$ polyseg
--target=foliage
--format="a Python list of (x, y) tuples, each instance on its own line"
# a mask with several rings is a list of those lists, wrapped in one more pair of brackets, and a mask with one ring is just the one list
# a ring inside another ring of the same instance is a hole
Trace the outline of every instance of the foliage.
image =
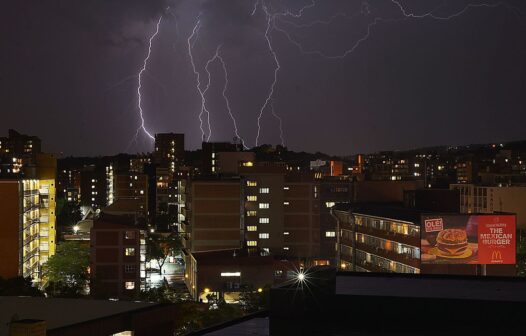
[(177, 304), (176, 329), (176, 335), (183, 335), (219, 324), (242, 317), (244, 314), (242, 307), (238, 305), (222, 303), (218, 305), (217, 309), (210, 309), (210, 305), (201, 303), (191, 302), (181, 302)]
[(148, 239), (147, 242), (148, 247), (147, 252), (147, 258), (149, 261), (154, 260), (158, 263), (159, 269), (159, 274), (163, 275), (162, 274), (162, 268), (166, 261), (169, 256), (182, 249), (182, 242), (180, 237), (175, 234), (171, 234), (167, 236), (159, 234), (151, 234)]
[(89, 255), (89, 248), (81, 243), (72, 241), (59, 244), (55, 255), (51, 256), (43, 268), (44, 275), (50, 282), (48, 289), (52, 291), (52, 294), (57, 295), (63, 294), (69, 296), (80, 293), (86, 284), (88, 279)]
[(31, 278), (27, 277), (28, 278), (18, 277), (6, 279), (0, 277), (0, 296), (43, 296), (42, 292), (36, 287), (33, 286)]
[(181, 293), (176, 291), (174, 287), (171, 286), (164, 282), (163, 286), (146, 290), (141, 291), (137, 293), (135, 299), (139, 301), (143, 301), (163, 303), (174, 303), (182, 301), (186, 298), (186, 293)]
[(261, 289), (263, 290), (260, 292), (256, 290), (247, 290), (243, 291), (240, 295), (240, 302), (244, 310), (248, 313), (252, 313), (267, 309), (268, 309), (270, 300), (269, 296), (270, 294), (270, 288), (271, 287), (267, 286)]

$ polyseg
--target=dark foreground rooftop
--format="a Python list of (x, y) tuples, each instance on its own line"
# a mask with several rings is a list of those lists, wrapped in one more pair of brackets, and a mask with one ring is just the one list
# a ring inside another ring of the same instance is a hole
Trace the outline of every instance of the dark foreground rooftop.
[[(166, 305), (140, 302), (76, 299), (65, 299), (57, 298), (49, 299), (41, 297), (0, 297), (0, 336), (8, 335), (8, 324), (12, 319), (21, 320), (37, 319), (46, 321), (47, 325), (48, 335), (88, 335), (93, 334), (94, 327), (98, 331), (106, 330), (105, 327), (111, 325), (109, 332), (113, 333), (128, 330), (132, 330), (140, 324), (136, 320), (152, 314), (158, 314), (162, 313), (172, 320), (174, 316), (169, 314), (173, 308)], [(152, 319), (152, 323), (161, 325), (166, 321), (156, 321)]]
[(507, 302), (526, 302), (526, 279), (518, 278), (496, 277), (420, 275), (382, 274), (360, 273), (340, 273), (336, 278), (336, 295), (371, 296), (410, 298), (418, 298), (468, 300), (500, 301)]

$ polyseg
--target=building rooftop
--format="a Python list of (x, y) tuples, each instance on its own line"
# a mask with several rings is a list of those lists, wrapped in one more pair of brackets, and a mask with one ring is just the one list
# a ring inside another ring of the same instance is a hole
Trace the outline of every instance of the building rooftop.
[(0, 336), (8, 336), (8, 324), (15, 315), (17, 319), (24, 320), (46, 320), (48, 329), (55, 329), (122, 313), (125, 313), (145, 308), (158, 306), (158, 304), (120, 301), (96, 300), (54, 298), (50, 299), (41, 297), (0, 297)]
[(386, 218), (420, 224), (420, 217), (423, 212), (415, 209), (403, 207), (397, 203), (361, 203), (355, 204), (341, 203), (335, 205), (334, 210), (346, 212), (351, 211), (356, 214), (361, 214), (370, 216)]
[(274, 258), (270, 256), (261, 256), (259, 252), (252, 254), (248, 254), (247, 250), (241, 249), (226, 249), (224, 250), (207, 251), (201, 252), (196, 252), (192, 253), (192, 255), (198, 263), (200, 265), (216, 265), (219, 263), (222, 265), (246, 265), (255, 264), (256, 260), (258, 265), (264, 263), (273, 264)]
[(475, 300), (517, 302), (526, 302), (526, 279), (519, 278), (497, 277), (458, 276), (438, 275), (380, 274), (350, 273), (338, 273), (336, 279), (336, 295), (365, 296), (438, 299)]

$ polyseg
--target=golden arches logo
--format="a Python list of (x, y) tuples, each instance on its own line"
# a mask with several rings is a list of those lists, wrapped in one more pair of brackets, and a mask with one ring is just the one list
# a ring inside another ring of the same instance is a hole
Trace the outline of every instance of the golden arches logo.
[(491, 261), (502, 261), (502, 252), (498, 250), (493, 250), (491, 256)]

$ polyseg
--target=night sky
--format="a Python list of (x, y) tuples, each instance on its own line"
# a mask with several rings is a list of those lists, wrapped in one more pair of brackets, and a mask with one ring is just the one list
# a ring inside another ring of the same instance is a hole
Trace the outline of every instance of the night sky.
[[(448, 144), (463, 144), (526, 139), (526, 4), (522, 1), (511, 1), (499, 6), (469, 8), (461, 15), (445, 20), (415, 17), (433, 11), (434, 16), (447, 17), (481, 1), (440, 0), (436, 1), (401, 0), (408, 17), (392, 1), (318, 0), (315, 6), (304, 10), (300, 19), (293, 16), (311, 0), (265, 0), (267, 10), (273, 13), (290, 11), (293, 15), (277, 17), (269, 34), (280, 65), (273, 103), (275, 112), (282, 118), (285, 143), (290, 149), (345, 154)], [(264, 103), (273, 80), (275, 63), (265, 38), (268, 17), (260, 4), (252, 16), (255, 0), (189, 0), (177, 1), (143, 0), (11, 0), (3, 3), (0, 13), (0, 114), (0, 136), (10, 128), (41, 137), (46, 151), (75, 155), (100, 155), (153, 150), (152, 141), (142, 132), (133, 140), (140, 123), (137, 105), (137, 76), (148, 50), (148, 41), (160, 16), (163, 20), (153, 45), (147, 70), (143, 76), (143, 105), (146, 128), (152, 132), (186, 133), (186, 147), (191, 150), (200, 146), (201, 136), (198, 115), (201, 109), (201, 102), (188, 53), (187, 40), (200, 14), (201, 25), (193, 45), (193, 54), (203, 87), (207, 81), (204, 65), (213, 56), (218, 45), (228, 71), (229, 85), (226, 92), (242, 138), (252, 147), (255, 143), (259, 110)], [(224, 77), (221, 63), (210, 63), (211, 83), (206, 96), (212, 131), (211, 141), (231, 141), (235, 133), (222, 96)], [(269, 105), (262, 115), (260, 143), (280, 144), (278, 120), (273, 116)], [(330, 56), (342, 55), (363, 39), (345, 58), (327, 59), (311, 50)], [(304, 47), (305, 54), (278, 29), (284, 30)]]

